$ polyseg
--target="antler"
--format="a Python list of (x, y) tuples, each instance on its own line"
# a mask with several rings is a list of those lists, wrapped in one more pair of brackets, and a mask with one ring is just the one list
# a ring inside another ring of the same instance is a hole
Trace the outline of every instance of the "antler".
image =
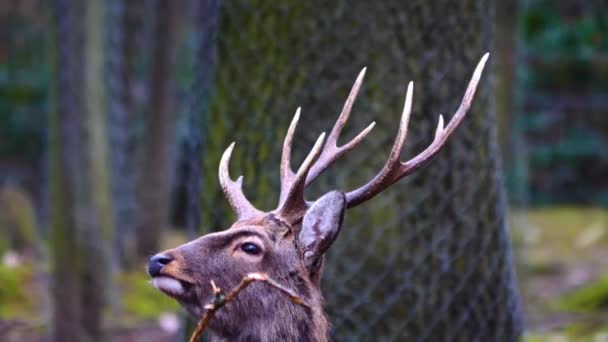
[(328, 137), (325, 145), (317, 161), (313, 166), (306, 180), (306, 186), (311, 183), (326, 169), (338, 159), (358, 145), (371, 131), (375, 125), (375, 121), (369, 125), (348, 143), (340, 147), (337, 146), (337, 140), (349, 117), (352, 107), (364, 78), (366, 70), (364, 67), (359, 74), (344, 105), (343, 109)]
[[(304, 190), (306, 186), (305, 182), (311, 168), (315, 160), (319, 155), (325, 137), (325, 133), (321, 134), (315, 143), (312, 149), (294, 176), (290, 166), (290, 157), (291, 143), (293, 136), (288, 133), (285, 140), (281, 166), (281, 175), (286, 175), (286, 177), (281, 179), (281, 193), (279, 205), (277, 212), (286, 219), (290, 219), (295, 216), (300, 215), (309, 207), (304, 198)], [(293, 135), (292, 126), (294, 130), (299, 116), (297, 112), (289, 129)]]
[(447, 140), (464, 118), (470, 106), (484, 67), (489, 55), (487, 52), (481, 59), (475, 70), (459, 107), (453, 117), (444, 129), (444, 118), (440, 115), (438, 124), (433, 142), (423, 151), (415, 157), (404, 163), (400, 162), (400, 155), (407, 134), (407, 130), (411, 109), (413, 88), (413, 84), (411, 81), (408, 86), (404, 108), (400, 125), (395, 141), (388, 159), (381, 171), (368, 183), (361, 187), (346, 194), (348, 207), (351, 208), (370, 199), (400, 179), (420, 168), (431, 160), (436, 155)]
[[(358, 145), (374, 128), (374, 121), (349, 142), (342, 146), (337, 146), (337, 140), (349, 117), (355, 99), (362, 83), (366, 71), (365, 67), (358, 76), (345, 103), (342, 111), (323, 146), (325, 133), (321, 134), (308, 155), (296, 173), (291, 170), (291, 146), (301, 111), (298, 107), (290, 125), (284, 141), (280, 168), (281, 186), (279, 205), (275, 212), (292, 223), (296, 223), (301, 219), (309, 204), (304, 197), (304, 190), (310, 184), (325, 170), (338, 159)], [(453, 117), (444, 129), (444, 117), (440, 115), (433, 142), (422, 152), (406, 162), (400, 162), (400, 156), (407, 134), (407, 129), (411, 111), (413, 92), (413, 82), (409, 83), (400, 125), (393, 147), (383, 168), (370, 182), (361, 187), (346, 194), (348, 209), (371, 199), (397, 181), (428, 163), (439, 151), (456, 128), (463, 120), (470, 106), (489, 54), (487, 52), (477, 65), (460, 105)], [(242, 176), (235, 182), (231, 180), (228, 174), (228, 164), (234, 143), (225, 152), (220, 164), (220, 183), (231, 205), (240, 219), (252, 217), (263, 213), (255, 208), (247, 201), (242, 192)]]
[(340, 147), (337, 146), (337, 140), (349, 117), (352, 107), (365, 75), (366, 68), (363, 68), (357, 78), (345, 103), (342, 111), (330, 133), (321, 151), (321, 146), (325, 133), (321, 134), (310, 153), (300, 167), (297, 174), (292, 171), (290, 163), (291, 149), (294, 134), (300, 116), (301, 108), (297, 109), (290, 125), (284, 141), (281, 162), (281, 188), (278, 212), (285, 218), (291, 219), (295, 216), (296, 220), (308, 206), (304, 198), (304, 189), (310, 184), (326, 169), (334, 162), (361, 142), (369, 133), (373, 129), (375, 122), (371, 124), (348, 143)]
[(224, 193), (235, 213), (237, 217), (237, 221), (240, 220), (250, 218), (264, 214), (257, 209), (247, 200), (242, 191), (242, 186), (243, 176), (239, 177), (236, 182), (231, 179), (229, 173), (229, 163), (235, 143), (233, 142), (225, 151), (221, 159), (219, 167), (219, 178), (221, 187)]

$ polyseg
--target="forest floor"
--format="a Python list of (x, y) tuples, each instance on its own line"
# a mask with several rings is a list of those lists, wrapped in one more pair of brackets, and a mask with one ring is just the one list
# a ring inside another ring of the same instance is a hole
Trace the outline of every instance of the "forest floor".
[[(0, 263), (0, 342), (38, 342), (48, 341), (48, 322), (51, 316), (51, 300), (49, 296), (50, 280), (48, 274), (49, 265), (38, 265), (36, 259), (27, 253), (18, 255), (10, 252), (4, 254)], [(134, 270), (117, 275), (115, 282), (117, 289), (111, 289), (121, 295), (112, 297), (111, 303), (112, 311), (108, 324), (108, 340), (114, 342), (175, 342), (178, 336), (189, 336), (190, 331), (181, 331), (183, 318), (179, 304), (151, 286), (143, 264)], [(185, 237), (178, 233), (171, 233), (164, 243), (167, 247), (185, 242)], [(181, 339), (187, 342), (187, 337)]]
[(518, 261), (518, 274), (526, 315), (527, 341), (566, 342), (570, 341), (593, 342), (601, 342), (608, 341), (608, 210), (599, 208), (561, 207), (516, 211), (511, 216), (511, 224)]
[[(567, 207), (553, 207), (512, 212), (511, 227), (518, 266), (518, 274), (526, 316), (526, 341), (531, 342), (599, 342), (608, 341), (608, 209)], [(48, 266), (35, 263), (33, 258), (5, 253), (0, 263), (0, 341), (40, 341), (49, 333), (45, 328), (50, 312)], [(187, 335), (190, 331), (180, 331), (181, 322), (180, 309), (176, 303), (151, 287), (143, 266), (137, 270), (119, 275), (117, 285), (120, 298), (114, 320), (110, 323), (111, 341), (175, 341), (178, 334)], [(169, 246), (179, 244), (184, 238), (178, 234), (173, 234), (166, 242)]]

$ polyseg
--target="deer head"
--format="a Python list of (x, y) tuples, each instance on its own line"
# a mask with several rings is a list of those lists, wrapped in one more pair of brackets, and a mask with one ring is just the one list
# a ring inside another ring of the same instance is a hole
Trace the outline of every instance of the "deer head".
[(219, 310), (209, 324), (213, 336), (219, 339), (288, 340), (325, 341), (327, 337), (327, 321), (324, 314), (320, 283), (324, 256), (338, 235), (346, 210), (372, 198), (394, 183), (428, 163), (439, 151), (464, 118), (469, 108), (488, 57), (486, 53), (477, 66), (459, 107), (446, 127), (440, 115), (433, 142), (418, 155), (405, 162), (400, 162), (400, 154), (406, 138), (412, 103), (413, 83), (408, 84), (402, 117), (394, 144), (384, 166), (377, 175), (366, 184), (350, 192), (332, 191), (311, 202), (305, 200), (304, 191), (320, 174), (339, 158), (359, 144), (372, 130), (374, 122), (343, 146), (336, 145), (338, 138), (349, 117), (353, 103), (363, 80), (365, 68), (359, 75), (337, 121), (326, 139), (324, 133), (318, 138), (311, 151), (296, 172), (292, 170), (290, 161), (292, 141), (300, 115), (299, 107), (289, 127), (284, 141), (280, 166), (280, 194), (278, 208), (268, 212), (259, 211), (246, 199), (242, 191), (242, 176), (235, 181), (229, 177), (229, 163), (234, 143), (229, 146), (222, 156), (219, 168), (219, 178), (222, 189), (237, 217), (236, 222), (225, 231), (208, 234), (188, 243), (156, 255), (150, 259), (148, 270), (157, 288), (177, 300), (194, 316), (201, 317), (206, 303), (212, 298), (211, 280), (224, 289), (231, 289), (249, 272), (263, 272), (283, 286), (292, 290), (311, 306), (310, 310), (295, 304), (285, 297), (262, 284), (254, 284), (245, 289), (236, 300)]

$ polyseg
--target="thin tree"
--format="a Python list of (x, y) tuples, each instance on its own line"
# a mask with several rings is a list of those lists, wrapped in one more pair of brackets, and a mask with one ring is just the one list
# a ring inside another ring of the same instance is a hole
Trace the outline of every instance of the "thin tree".
[(158, 1), (155, 8), (156, 20), (152, 61), (152, 75), (149, 81), (149, 105), (146, 111), (143, 154), (143, 166), (141, 170), (141, 182), (139, 188), (141, 220), (140, 230), (137, 235), (137, 247), (139, 255), (145, 257), (159, 249), (160, 240), (164, 227), (168, 225), (170, 190), (174, 161), (174, 133), (176, 117), (175, 112), (177, 51), (179, 34), (181, 1)]
[(81, 326), (75, 322), (79, 321), (81, 306), (78, 253), (77, 230), (72, 213), (73, 209), (74, 186), (72, 180), (72, 160), (79, 145), (74, 143), (76, 132), (72, 124), (76, 109), (70, 103), (72, 99), (65, 95), (73, 83), (68, 77), (73, 74), (65, 73), (75, 59), (67, 52), (74, 49), (74, 39), (70, 39), (70, 23), (73, 18), (72, 13), (67, 11), (66, 1), (54, 1), (51, 7), (49, 50), (50, 71), (51, 79), (49, 90), (49, 139), (48, 143), (49, 155), (50, 232), (52, 284), (53, 312), (52, 341), (77, 341), (84, 335)]
[(146, 50), (141, 38), (144, 22), (145, 3), (136, 1), (114, 1), (107, 14), (108, 46), (107, 52), (108, 60), (108, 84), (112, 84), (108, 90), (109, 135), (111, 147), (112, 185), (112, 191), (115, 216), (114, 248), (122, 267), (126, 269), (132, 269), (137, 265), (136, 238), (136, 228), (140, 219), (136, 195), (136, 170), (138, 151), (138, 147), (135, 128), (141, 119), (141, 107), (135, 97), (135, 90), (139, 79), (137, 64)]
[(52, 212), (51, 216), (54, 283), (54, 341), (76, 340), (99, 341), (105, 338), (105, 324), (104, 315), (107, 311), (107, 293), (112, 288), (110, 274), (110, 251), (113, 227), (109, 177), (105, 107), (103, 27), (103, 4), (101, 0), (83, 2), (74, 1), (57, 1), (52, 3), (52, 25), (57, 28), (51, 43), (51, 59), (54, 78), (51, 88), (51, 99), (55, 99), (50, 114), (50, 176)]
[(104, 19), (105, 6), (103, 0), (86, 1), (84, 17), (84, 56), (83, 60), (84, 86), (84, 106), (83, 130), (86, 149), (83, 155), (81, 172), (84, 172), (81, 196), (83, 206), (79, 224), (82, 231), (82, 244), (84, 263), (82, 270), (82, 289), (83, 303), (86, 307), (82, 312), (82, 324), (91, 340), (102, 340), (104, 336), (104, 312), (107, 308), (109, 291), (113, 288), (110, 284), (111, 279), (110, 274), (112, 262), (110, 258), (113, 232), (113, 214), (109, 166), (106, 106), (105, 76)]

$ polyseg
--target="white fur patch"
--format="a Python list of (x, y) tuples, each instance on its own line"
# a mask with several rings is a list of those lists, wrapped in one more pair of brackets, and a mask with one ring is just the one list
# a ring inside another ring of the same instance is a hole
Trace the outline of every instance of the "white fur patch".
[(152, 285), (157, 289), (170, 294), (178, 296), (184, 293), (184, 289), (181, 283), (177, 280), (173, 278), (161, 276), (160, 277), (156, 277), (152, 279)]

